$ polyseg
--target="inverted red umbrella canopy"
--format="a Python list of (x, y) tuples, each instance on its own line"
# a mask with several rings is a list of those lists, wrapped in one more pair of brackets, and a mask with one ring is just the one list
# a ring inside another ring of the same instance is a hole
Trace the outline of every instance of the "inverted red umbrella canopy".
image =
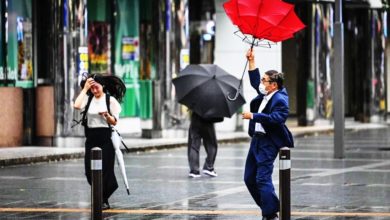
[(275, 42), (282, 41), (292, 37), (294, 33), (304, 28), (305, 26), (296, 15), (294, 11), (294, 5), (286, 3), (280, 0), (230, 0), (225, 2), (223, 6), (232, 23), (236, 25), (243, 34), (250, 35), (255, 39), (262, 40), (269, 40)]
[[(271, 41), (276, 43), (293, 37), (293, 34), (305, 27), (305, 26), (297, 16), (294, 11), (294, 5), (286, 3), (281, 0), (229, 0), (223, 4), (224, 9), (226, 13), (231, 20), (233, 24), (237, 26), (243, 35), (243, 40), (251, 44), (251, 48), (255, 45), (260, 45), (259, 42), (265, 40)], [(242, 82), (243, 77), (248, 64), (247, 60), (235, 97), (228, 96), (229, 100), (235, 100), (238, 96)], [(252, 38), (247, 37), (248, 35)]]

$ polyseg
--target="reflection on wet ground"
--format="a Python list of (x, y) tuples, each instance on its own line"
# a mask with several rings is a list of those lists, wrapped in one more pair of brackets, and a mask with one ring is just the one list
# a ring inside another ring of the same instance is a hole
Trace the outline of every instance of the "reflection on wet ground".
[[(188, 166), (186, 148), (182, 148), (125, 155), (127, 173), (132, 194), (128, 196), (123, 186), (121, 176), (116, 169), (119, 186), (110, 200), (112, 209), (104, 213), (104, 219), (135, 219), (139, 220), (160, 219), (245, 219), (261, 219), (261, 213), (252, 200), (243, 182), (243, 169), (249, 143), (220, 145), (216, 163), (217, 178), (202, 177), (197, 179), (187, 178)], [(345, 139), (346, 151), (346, 159), (333, 159), (333, 136), (313, 136), (296, 138), (296, 148), (292, 150), (292, 172), (291, 176), (292, 204), (292, 219), (307, 220), (367, 220), (376, 219), (381, 220), (390, 219), (390, 159), (390, 151), (386, 150), (390, 145), (389, 129), (348, 132)], [(90, 219), (90, 190), (83, 173), (83, 159), (66, 161), (0, 168), (0, 219), (59, 219), (63, 220)], [(278, 187), (278, 162), (276, 162), (273, 178), (276, 187)], [(202, 148), (202, 162), (205, 154)]]

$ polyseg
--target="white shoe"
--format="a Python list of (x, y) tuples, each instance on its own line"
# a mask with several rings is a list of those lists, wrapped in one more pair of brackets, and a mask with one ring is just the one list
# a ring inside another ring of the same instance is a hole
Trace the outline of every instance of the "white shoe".
[(217, 177), (218, 175), (214, 170), (210, 170), (204, 169), (202, 172), (207, 175), (211, 177)]
[(191, 172), (187, 175), (192, 178), (198, 178), (202, 176), (199, 174), (193, 173)]

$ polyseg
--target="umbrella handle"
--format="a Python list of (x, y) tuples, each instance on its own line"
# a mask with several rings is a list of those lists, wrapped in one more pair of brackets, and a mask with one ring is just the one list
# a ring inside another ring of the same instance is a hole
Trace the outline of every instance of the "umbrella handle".
[(228, 94), (227, 98), (229, 99), (227, 100), (234, 101), (238, 98), (239, 93), (239, 89), (237, 89), (236, 93), (232, 99), (230, 96), (230, 94)]

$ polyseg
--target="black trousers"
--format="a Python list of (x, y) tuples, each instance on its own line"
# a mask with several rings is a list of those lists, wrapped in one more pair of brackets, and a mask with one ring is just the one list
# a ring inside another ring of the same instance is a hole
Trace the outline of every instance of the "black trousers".
[(188, 141), (188, 159), (190, 168), (190, 172), (199, 172), (199, 154), (201, 143), (202, 138), (203, 140), (203, 144), (205, 148), (207, 156), (204, 164), (203, 169), (213, 170), (218, 148), (215, 130), (214, 123), (205, 121), (195, 114), (193, 114), (191, 118), (191, 123), (189, 128)]
[(85, 151), (85, 156), (84, 160), (85, 164), (85, 172), (88, 182), (91, 186), (91, 149), (94, 147), (98, 147), (102, 149), (102, 159), (103, 191), (103, 202), (108, 202), (108, 199), (118, 187), (118, 186), (114, 171), (115, 151), (111, 139), (111, 130), (108, 128), (88, 128), (85, 132), (86, 136)]

